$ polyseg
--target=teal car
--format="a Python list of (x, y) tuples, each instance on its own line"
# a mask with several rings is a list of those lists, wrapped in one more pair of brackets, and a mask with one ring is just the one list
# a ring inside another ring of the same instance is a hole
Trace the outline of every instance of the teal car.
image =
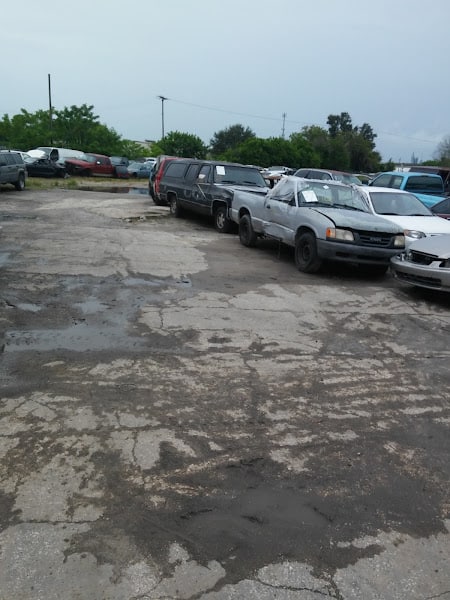
[(416, 172), (411, 171), (407, 172), (392, 171), (381, 173), (368, 184), (371, 186), (385, 187), (407, 191), (415, 195), (425, 206), (430, 207), (439, 202), (445, 198), (444, 186), (443, 181), (440, 175)]

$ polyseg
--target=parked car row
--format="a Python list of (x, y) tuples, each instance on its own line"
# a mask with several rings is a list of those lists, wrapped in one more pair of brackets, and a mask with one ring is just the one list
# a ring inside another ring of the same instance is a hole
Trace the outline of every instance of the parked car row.
[(172, 216), (180, 217), (189, 212), (210, 215), (217, 231), (225, 233), (237, 226), (241, 243), (246, 246), (256, 246), (259, 238), (270, 238), (294, 248), (295, 263), (298, 269), (307, 273), (317, 273), (325, 261), (346, 262), (360, 265), (366, 272), (381, 275), (391, 266), (395, 276), (410, 284), (450, 291), (450, 222), (431, 211), (417, 195), (399, 188), (409, 186), (427, 192), (436, 200), (435, 205), (444, 210), (443, 202), (450, 204), (450, 198), (439, 201), (442, 188), (435, 180), (421, 179), (421, 175), (410, 173), (398, 180), (394, 178), (398, 173), (388, 173), (388, 179), (375, 178), (382, 184), (394, 182), (394, 186), (363, 185), (361, 181), (340, 177), (341, 172), (309, 169), (300, 169), (293, 175), (283, 175), (271, 188), (257, 167), (214, 161), (204, 161), (163, 156), (159, 157), (149, 180), (149, 191), (156, 205), (169, 205)]
[(20, 151), (6, 151), (20, 156), (25, 166), (27, 176), (34, 177), (65, 177), (69, 175), (114, 177), (121, 178), (137, 177), (147, 179), (156, 160), (150, 157), (144, 161), (135, 161), (131, 163), (126, 157), (116, 156), (108, 156), (100, 154), (84, 152), (67, 148), (39, 147), (26, 152)]

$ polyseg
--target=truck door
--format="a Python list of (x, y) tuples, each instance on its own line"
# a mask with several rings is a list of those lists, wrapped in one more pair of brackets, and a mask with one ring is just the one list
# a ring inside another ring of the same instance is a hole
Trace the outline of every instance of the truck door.
[(294, 189), (288, 180), (282, 180), (275, 189), (275, 194), (269, 193), (265, 201), (264, 230), (267, 234), (286, 243), (291, 243), (294, 237), (293, 230), (293, 221), (294, 211), (296, 210)]
[(211, 202), (211, 193), (210, 193), (212, 178), (212, 172), (211, 165), (203, 165), (199, 171), (193, 187), (192, 199), (193, 210), (203, 214), (209, 214)]

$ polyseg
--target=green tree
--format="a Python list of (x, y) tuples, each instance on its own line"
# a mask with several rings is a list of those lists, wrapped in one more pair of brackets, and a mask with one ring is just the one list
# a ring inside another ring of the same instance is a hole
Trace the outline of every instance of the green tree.
[(332, 138), (338, 135), (338, 133), (348, 133), (353, 131), (352, 121), (350, 116), (348, 112), (343, 112), (339, 115), (329, 115), (327, 121), (329, 128), (329, 134)]
[(39, 110), (33, 114), (21, 108), (21, 112), (11, 118), (6, 113), (0, 123), (0, 145), (11, 149), (28, 150), (43, 145), (50, 145), (51, 141), (51, 132), (49, 111)]
[(327, 120), (330, 143), (328, 150), (323, 160), (323, 166), (329, 168), (357, 172), (372, 172), (380, 169), (381, 156), (375, 150), (375, 138), (377, 137), (372, 128), (368, 123), (364, 123), (361, 127), (353, 126), (351, 117), (347, 112), (343, 112), (339, 115), (329, 115)]
[(281, 165), (294, 168), (298, 167), (300, 153), (293, 143), (280, 137), (264, 139), (262, 138), (250, 138), (238, 146), (227, 151), (223, 156), (224, 160), (246, 164), (251, 164), (263, 167), (267, 167), (273, 165)]
[(210, 142), (210, 149), (212, 157), (220, 157), (227, 151), (235, 148), (249, 139), (256, 138), (255, 133), (249, 128), (239, 124), (236, 124), (225, 129), (216, 132)]
[(93, 113), (94, 107), (84, 104), (79, 107), (74, 105), (67, 107), (60, 111), (55, 111), (54, 129), (55, 145), (77, 149), (89, 152), (96, 152), (102, 154), (117, 154), (121, 151), (122, 145), (121, 136), (115, 131), (100, 123), (98, 116)]
[(185, 157), (203, 159), (206, 157), (207, 151), (207, 147), (198, 136), (191, 134), (174, 131), (168, 133), (164, 138), (157, 143), (162, 150), (164, 154), (180, 157)]
[(296, 168), (307, 167), (320, 167), (320, 155), (315, 149), (313, 145), (302, 132), (291, 134), (289, 140), (295, 150), (296, 162)]
[(319, 126), (314, 125), (312, 126), (307, 126), (302, 129), (301, 134), (310, 144), (313, 150), (314, 155), (316, 163), (310, 165), (308, 164), (303, 164), (302, 167), (313, 167), (324, 168), (330, 162), (331, 150), (330, 137), (328, 131)]
[(450, 135), (448, 135), (443, 138), (439, 144), (435, 153), (435, 157), (439, 162), (443, 166), (450, 166)]

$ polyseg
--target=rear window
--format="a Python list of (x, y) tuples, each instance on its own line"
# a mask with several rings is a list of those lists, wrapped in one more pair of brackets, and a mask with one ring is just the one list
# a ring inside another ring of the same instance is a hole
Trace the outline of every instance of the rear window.
[(441, 177), (419, 176), (410, 176), (407, 181), (404, 189), (413, 192), (430, 192), (439, 193), (443, 191), (443, 185)]
[(166, 170), (164, 176), (173, 177), (183, 177), (184, 174), (186, 170), (186, 163), (182, 163), (175, 161), (171, 161)]
[(230, 184), (237, 185), (246, 185), (262, 187), (266, 187), (265, 182), (260, 172), (256, 169), (251, 169), (237, 166), (221, 165), (215, 165), (214, 170), (214, 183)]

